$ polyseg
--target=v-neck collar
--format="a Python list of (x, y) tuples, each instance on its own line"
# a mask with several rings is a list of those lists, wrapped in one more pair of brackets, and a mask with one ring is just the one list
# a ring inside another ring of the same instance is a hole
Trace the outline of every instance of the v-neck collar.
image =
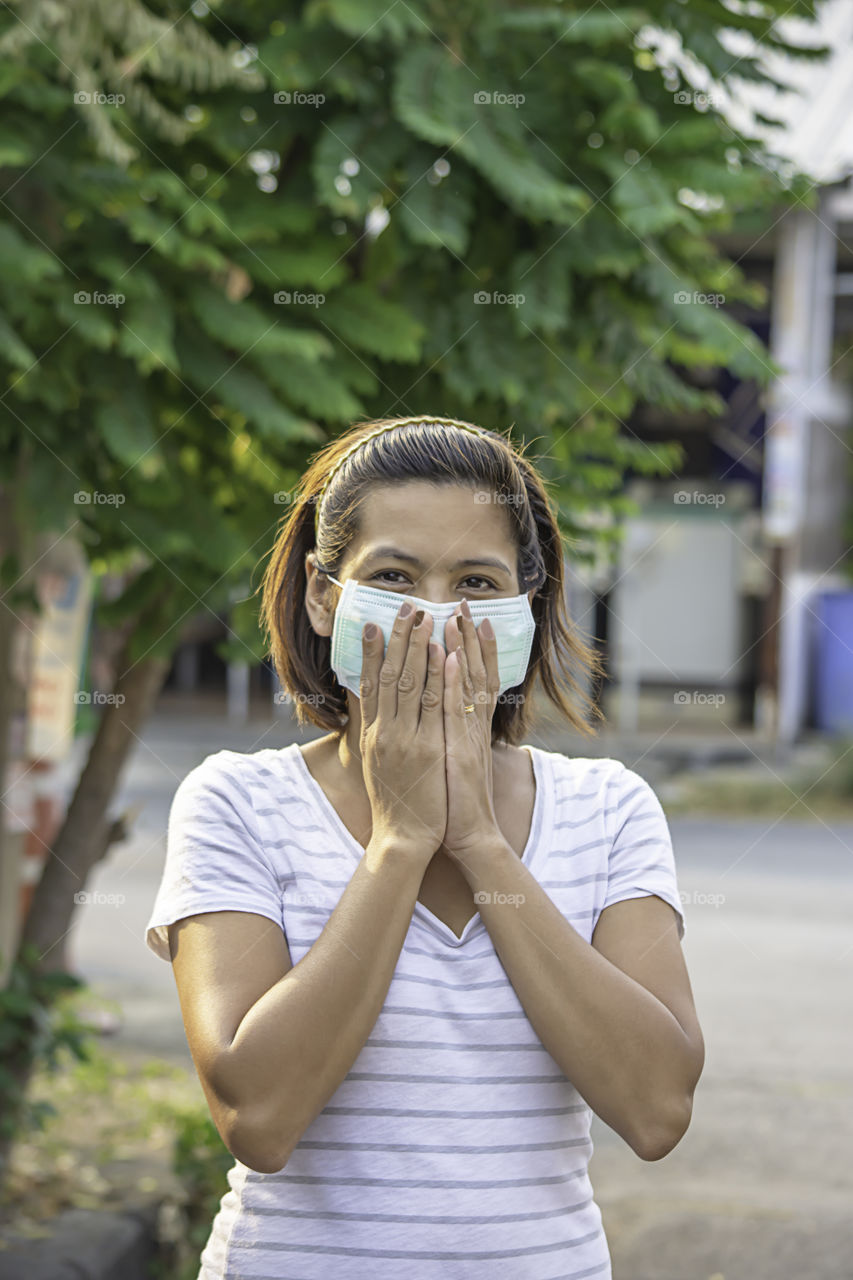
[[(520, 860), (525, 866), (529, 866), (541, 830), (547, 790), (547, 784), (545, 775), (546, 753), (531, 744), (521, 744), (521, 748), (529, 752), (533, 766), (535, 783), (535, 795), (528, 838)], [(342, 820), (321, 786), (310, 771), (297, 742), (288, 748), (309, 788), (317, 795), (318, 803), (329, 828), (362, 858), (365, 849), (352, 835)], [(464, 945), (477, 929), (485, 929), (479, 912), (475, 912), (466, 924), (461, 935), (456, 935), (452, 929), (429, 910), (424, 904), (417, 900), (414, 907), (414, 914), (447, 944), (456, 947)]]

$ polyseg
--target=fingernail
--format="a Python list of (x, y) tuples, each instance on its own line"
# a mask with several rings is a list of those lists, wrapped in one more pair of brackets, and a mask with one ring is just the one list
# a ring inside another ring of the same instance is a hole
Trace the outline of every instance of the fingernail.
[(375, 639), (378, 633), (378, 627), (373, 623), (365, 623), (363, 634), (368, 641)]
[(472, 615), (471, 614), (470, 607), (466, 598), (463, 598), (461, 605), (461, 611), (466, 618), (470, 619)]
[(492, 639), (494, 636), (493, 628), (489, 619), (485, 618), (481, 623), (479, 629), (481, 634), (485, 636), (488, 639)]
[(409, 601), (405, 601), (400, 609), (399, 614), (400, 617), (407, 617), (413, 612), (413, 604)]
[(420, 609), (416, 612), (414, 619), (414, 626), (416, 627), (420, 625), (423, 619), (424, 615), (424, 610)]

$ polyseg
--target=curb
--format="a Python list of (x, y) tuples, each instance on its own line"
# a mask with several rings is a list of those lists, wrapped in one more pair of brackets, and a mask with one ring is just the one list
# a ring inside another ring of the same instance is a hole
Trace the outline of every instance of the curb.
[(60, 1213), (47, 1224), (52, 1235), (36, 1239), (25, 1238), (8, 1231), (0, 1257), (0, 1280), (70, 1280), (150, 1280), (149, 1263), (156, 1257), (158, 1204), (120, 1211), (69, 1209)]

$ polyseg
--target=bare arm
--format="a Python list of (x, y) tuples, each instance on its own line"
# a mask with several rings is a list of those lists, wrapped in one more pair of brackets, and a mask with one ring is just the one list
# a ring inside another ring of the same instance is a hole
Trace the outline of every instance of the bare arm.
[(188, 917), (169, 927), (170, 950), (190, 1049), (217, 1128), (234, 1157), (261, 1173), (281, 1170), (303, 1134), (345, 1078), (376, 1022), (392, 979), (431, 851), (378, 838), (371, 842), (319, 938), (294, 967), (281, 929), (265, 917), (245, 912), (214, 912)]

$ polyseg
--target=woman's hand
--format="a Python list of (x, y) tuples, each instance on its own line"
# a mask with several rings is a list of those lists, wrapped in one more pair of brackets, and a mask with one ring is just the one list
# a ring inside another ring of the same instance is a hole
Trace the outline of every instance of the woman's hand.
[[(484, 618), (478, 629), (471, 618), (467, 601), (462, 601), (459, 613), (447, 622), (445, 632), (446, 656), (444, 670), (444, 731), (447, 790), (447, 824), (442, 846), (451, 857), (463, 863), (466, 854), (495, 839), (503, 839), (494, 810), (492, 767), (492, 722), (500, 687), (496, 641), (489, 620)], [(463, 707), (471, 705), (475, 709), (467, 714)]]
[(410, 602), (404, 600), (395, 620), (386, 650), (380, 627), (371, 639), (363, 635), (363, 657), (360, 687), (361, 729), (360, 744), (362, 768), (371, 808), (374, 837), (389, 837), (401, 848), (410, 848), (427, 864), (440, 845), (447, 821), (443, 713), (443, 669), (446, 658), (439, 644), (430, 642), (433, 623), (429, 613), (418, 618)]

